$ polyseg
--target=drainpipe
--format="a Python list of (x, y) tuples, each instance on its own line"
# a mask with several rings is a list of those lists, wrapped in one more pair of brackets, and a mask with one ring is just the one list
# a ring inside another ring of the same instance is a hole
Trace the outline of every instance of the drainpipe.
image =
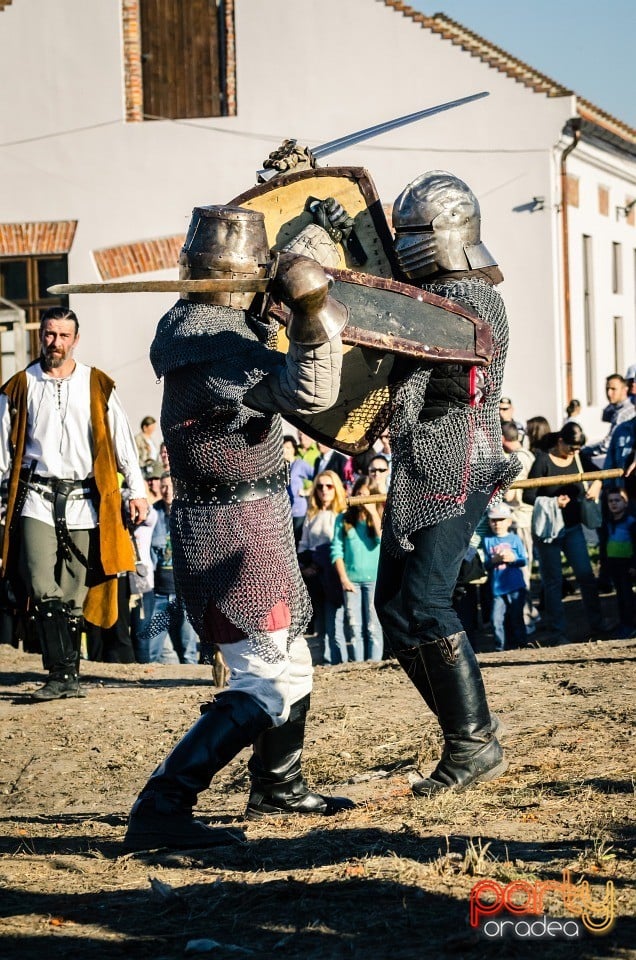
[(565, 393), (568, 403), (572, 398), (572, 339), (570, 293), (569, 248), (569, 240), (567, 202), (567, 183), (566, 160), (570, 153), (576, 148), (581, 136), (581, 117), (570, 118), (569, 127), (573, 135), (573, 140), (564, 150), (561, 155), (560, 167), (561, 211), (562, 235), (564, 303), (564, 343), (565, 365)]

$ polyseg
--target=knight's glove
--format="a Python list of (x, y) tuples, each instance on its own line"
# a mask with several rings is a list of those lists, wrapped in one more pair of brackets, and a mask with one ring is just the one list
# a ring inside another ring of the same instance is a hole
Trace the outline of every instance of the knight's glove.
[(270, 153), (263, 163), (263, 169), (273, 169), (282, 173), (294, 170), (303, 170), (315, 167), (315, 160), (308, 147), (299, 147), (296, 140), (290, 139), (285, 139), (279, 148)]
[(313, 347), (325, 343), (338, 335), (346, 325), (348, 320), (348, 311), (347, 307), (329, 295), (332, 280), (318, 262), (306, 257), (281, 254), (274, 284), (274, 293), (291, 309), (291, 316), (287, 326), (287, 333), (289, 340), (307, 347)]
[(325, 230), (334, 243), (341, 243), (348, 239), (354, 227), (354, 220), (339, 203), (332, 196), (324, 200), (311, 203), (310, 208), (314, 221)]

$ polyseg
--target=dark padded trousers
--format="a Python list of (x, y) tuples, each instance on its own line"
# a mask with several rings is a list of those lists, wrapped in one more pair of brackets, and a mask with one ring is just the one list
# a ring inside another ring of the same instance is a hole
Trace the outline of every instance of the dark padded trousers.
[(381, 550), (375, 597), (376, 608), (390, 650), (395, 653), (426, 643), (435, 642), (463, 631), (463, 627), (452, 604), (452, 598), (460, 568), (475, 528), (488, 505), (489, 495), (476, 491), (467, 497), (464, 513), (415, 532), (411, 538), (415, 549), (398, 559)]

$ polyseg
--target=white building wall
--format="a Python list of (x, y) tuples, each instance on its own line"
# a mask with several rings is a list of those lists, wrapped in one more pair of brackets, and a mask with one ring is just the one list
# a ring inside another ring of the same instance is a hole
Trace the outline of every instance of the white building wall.
[[(557, 188), (552, 151), (564, 124), (574, 111), (574, 98), (549, 98), (531, 91), (375, 0), (237, 0), (236, 20), (238, 116), (182, 122), (124, 124), (120, 0), (20, 0), (0, 13), (3, 53), (0, 63), (0, 87), (15, 93), (0, 99), (0, 219), (4, 222), (77, 218), (79, 224), (69, 262), (70, 280), (96, 280), (91, 249), (186, 231), (193, 205), (225, 201), (250, 187), (265, 155), (287, 135), (313, 145), (362, 127), (482, 90), (491, 91), (488, 99), (392, 132), (366, 144), (334, 155), (330, 163), (367, 166), (385, 203), (391, 203), (406, 183), (429, 168), (446, 168), (465, 178), (482, 201), (483, 239), (499, 260), (506, 278), (502, 288), (512, 328), (506, 386), (521, 418), (541, 413), (555, 419), (563, 404), (558, 358), (562, 306), (555, 281)], [(161, 393), (146, 357), (157, 317), (175, 298), (161, 295), (72, 297), (82, 324), (82, 359), (99, 364), (113, 375), (134, 424), (146, 413), (158, 414)], [(545, 209), (530, 213), (532, 197), (545, 197)], [(153, 277), (176, 276), (176, 269)]]
[[(571, 267), (571, 302), (573, 357), (573, 393), (584, 404), (583, 425), (590, 440), (600, 439), (608, 430), (601, 420), (602, 409), (606, 405), (605, 380), (609, 374), (616, 372), (624, 375), (628, 366), (636, 361), (635, 281), (636, 253), (636, 228), (628, 223), (624, 210), (627, 193), (636, 198), (636, 169), (619, 156), (584, 143), (577, 146), (568, 159), (568, 172), (579, 178), (579, 205), (568, 209)], [(591, 388), (589, 392), (585, 364), (586, 342), (584, 326), (584, 283), (582, 249), (584, 235), (591, 237), (592, 336), (589, 345), (591, 363)], [(620, 292), (614, 293), (613, 274), (613, 246), (619, 244), (617, 252), (620, 257)], [(609, 207), (607, 216), (601, 213), (599, 207), (599, 187), (609, 190)], [(621, 318), (621, 334), (616, 342), (614, 318)]]

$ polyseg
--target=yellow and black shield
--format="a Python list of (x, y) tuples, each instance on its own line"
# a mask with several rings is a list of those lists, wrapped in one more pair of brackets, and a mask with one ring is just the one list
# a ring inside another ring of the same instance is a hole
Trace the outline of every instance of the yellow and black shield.
[[(492, 346), (488, 329), (473, 312), (413, 286), (394, 280), (399, 273), (393, 254), (392, 236), (375, 186), (365, 168), (335, 167), (314, 169), (282, 175), (249, 190), (231, 200), (230, 204), (260, 211), (264, 216), (267, 235), (272, 251), (279, 251), (312, 221), (309, 202), (334, 197), (354, 220), (355, 256), (349, 247), (338, 243), (339, 267), (330, 271), (334, 281), (332, 295), (348, 306), (350, 319), (342, 334), (344, 352), (341, 387), (337, 403), (329, 410), (319, 414), (287, 419), (316, 439), (346, 453), (357, 454), (369, 448), (386, 423), (396, 355), (407, 356), (415, 362), (452, 362), (470, 365), (484, 365), (490, 362)], [(284, 353), (288, 347), (285, 309), (275, 308), (272, 312), (281, 322), (277, 346)]]

